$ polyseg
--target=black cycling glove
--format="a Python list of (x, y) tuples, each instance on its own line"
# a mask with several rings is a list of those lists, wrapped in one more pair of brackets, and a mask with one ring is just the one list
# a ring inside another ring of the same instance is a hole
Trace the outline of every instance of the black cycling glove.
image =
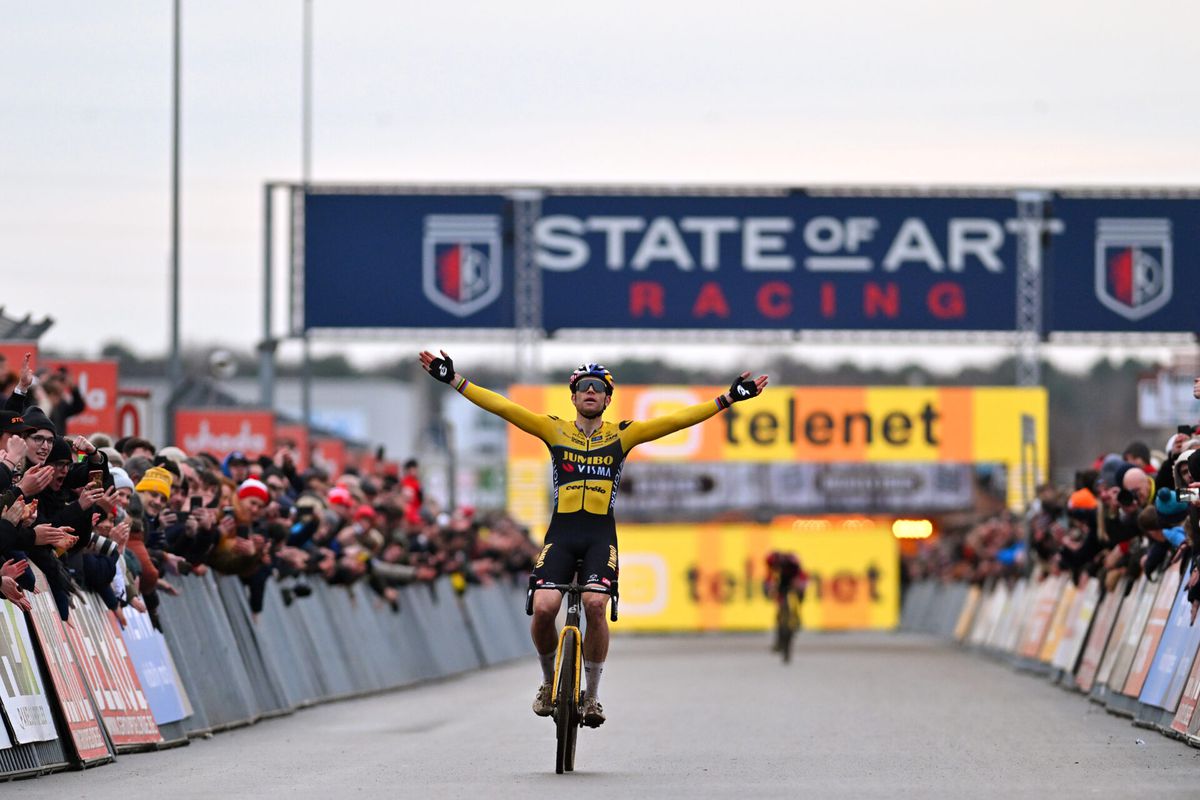
[(738, 376), (731, 385), (729, 392), (732, 402), (737, 402), (749, 399), (754, 397), (759, 393), (756, 382), (752, 379), (743, 379)]
[(432, 377), (441, 382), (448, 384), (452, 383), (455, 373), (455, 369), (451, 358), (446, 357), (444, 358), (434, 358), (429, 365), (429, 372)]

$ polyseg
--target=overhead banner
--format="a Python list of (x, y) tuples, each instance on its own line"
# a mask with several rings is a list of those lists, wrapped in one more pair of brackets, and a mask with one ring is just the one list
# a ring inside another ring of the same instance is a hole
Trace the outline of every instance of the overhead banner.
[(762, 515), (828, 513), (934, 513), (971, 508), (973, 500), (974, 470), (969, 464), (893, 464), (887, 463), (821, 464), (718, 462), (667, 462), (633, 461), (623, 470), (620, 487), (620, 511), (622, 519), (632, 521), (676, 521), (709, 519), (718, 514)]
[(821, 525), (622, 525), (620, 536), (620, 596), (618, 629), (632, 631), (671, 631), (768, 630), (774, 623), (775, 606), (764, 590), (766, 556), (775, 549), (794, 552), (810, 577), (800, 616), (804, 630), (891, 629), (899, 620), (899, 556), (897, 542), (887, 527), (865, 520), (830, 520)]
[(304, 205), (303, 321), (305, 329), (334, 328), (505, 328), (513, 325), (511, 204), (501, 195), (453, 195), (339, 194), (308, 193)]
[(1054, 331), (1155, 331), (1194, 332), (1200, 329), (1200, 306), (1196, 302), (1195, 279), (1200, 261), (1200, 200), (1151, 198), (1123, 199), (1087, 198), (1055, 198), (1052, 212), (1064, 231), (1050, 241), (1046, 290), (1046, 329)]
[(528, 230), (537, 280), (516, 288), (514, 190), (463, 187), (456, 194), (367, 187), (310, 188), (294, 222), (304, 231), (293, 295), (303, 300), (294, 329), (440, 328), (508, 328), (516, 325), (515, 298), (537, 294), (544, 329), (872, 330), (1016, 331), (1020, 260), (1043, 277), (1042, 331), (1193, 331), (1200, 327), (1200, 309), (1189, 303), (1183, 277), (1200, 256), (1200, 200), (1167, 198), (1108, 198), (1047, 195), (1041, 216), (1018, 214), (1017, 190), (955, 195), (839, 193), (729, 187), (723, 193), (682, 190), (609, 193), (560, 186), (541, 189), (540, 214)]
[(0, 603), (0, 704), (13, 734), (12, 739), (19, 744), (54, 740), (58, 736), (23, 611), (10, 602), (4, 601)]
[[(737, 464), (822, 465), (810, 474), (824, 477), (820, 495), (838, 499), (841, 507), (865, 513), (883, 492), (875, 492), (864, 465), (902, 465), (925, 464), (1001, 464), (1009, 475), (1009, 504), (1021, 507), (1022, 441), (1021, 420), (1024, 415), (1034, 419), (1037, 446), (1029, 459), (1038, 476), (1047, 476), (1047, 394), (1042, 388), (782, 387), (771, 387), (753, 401), (738, 404), (704, 422), (632, 450), (627, 468), (632, 476), (638, 462), (681, 464)], [(539, 440), (509, 425), (508, 506), (519, 517), (539, 526), (548, 522), (552, 484), (545, 445)], [(727, 391), (727, 387), (618, 386), (605, 417), (610, 420), (643, 420), (664, 415), (687, 406), (708, 401)], [(532, 411), (573, 419), (575, 413), (565, 386), (513, 386), (508, 389), (509, 398)], [(782, 487), (765, 484), (755, 491), (786, 493), (787, 483)], [(784, 468), (777, 476), (796, 476)], [(618, 498), (618, 515), (623, 508), (623, 498)], [(861, 505), (851, 504), (857, 492)]]

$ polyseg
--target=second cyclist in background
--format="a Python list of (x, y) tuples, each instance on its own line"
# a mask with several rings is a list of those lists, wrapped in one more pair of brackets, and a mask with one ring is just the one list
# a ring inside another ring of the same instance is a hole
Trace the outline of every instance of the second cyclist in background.
[(799, 629), (801, 621), (800, 610), (808, 583), (808, 576), (805, 572), (798, 557), (793, 552), (781, 551), (773, 551), (766, 558), (767, 576), (764, 585), (765, 593), (776, 602), (776, 628), (782, 635), (776, 637), (773, 648), (777, 652), (788, 646), (792, 635)]

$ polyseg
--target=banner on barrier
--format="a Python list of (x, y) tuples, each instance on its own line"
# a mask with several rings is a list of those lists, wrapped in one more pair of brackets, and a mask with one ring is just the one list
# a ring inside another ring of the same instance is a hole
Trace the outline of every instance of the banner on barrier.
[[(1177, 671), (1186, 675), (1190, 670), (1192, 657), (1195, 653), (1198, 641), (1193, 634), (1200, 629), (1190, 624), (1190, 604), (1187, 600), (1187, 574), (1191, 573), (1190, 570), (1181, 578), (1164, 628), (1139, 698), (1141, 703), (1171, 711), (1175, 710), (1179, 697), (1179, 692), (1172, 693), (1171, 689)], [(1179, 570), (1173, 564), (1167, 571), (1178, 574)], [(1178, 687), (1182, 689), (1182, 678)]]
[(958, 641), (963, 641), (970, 631), (982, 597), (982, 592), (979, 587), (974, 585), (969, 588), (967, 596), (956, 623), (954, 631), (954, 638)]
[(1076, 593), (1075, 601), (1067, 617), (1067, 628), (1051, 662), (1054, 667), (1069, 672), (1073, 672), (1078, 660), (1086, 637), (1090, 630), (1096, 607), (1099, 601), (1100, 584), (1097, 579), (1087, 577), (1085, 587)]
[(1065, 575), (1057, 580), (1061, 587), (1050, 623), (1047, 627), (1046, 634), (1036, 656), (1039, 661), (1045, 664), (1049, 664), (1065, 634), (1068, 616), (1076, 598), (1077, 590), (1074, 584), (1070, 583), (1069, 578)]
[(803, 628), (813, 630), (860, 629), (891, 629), (899, 622), (899, 564), (897, 544), (889, 529), (860, 519), (840, 522), (828, 522), (825, 527), (808, 528), (779, 523), (772, 525), (623, 525), (620, 532), (620, 628), (627, 630), (768, 630), (774, 623), (774, 604), (764, 593), (765, 558), (773, 549), (796, 552), (810, 578), (801, 613)]
[(275, 439), (275, 419), (273, 411), (227, 408), (205, 408), (201, 409), (178, 409), (175, 415), (175, 442), (188, 453), (207, 452), (220, 460), (236, 450), (241, 452), (251, 459), (263, 454), (271, 454)]
[(71, 615), (72, 624), (65, 626), (68, 640), (81, 667), (109, 736), (115, 746), (158, 743), (162, 739), (117, 628), (117, 622), (95, 597), (84, 594), (75, 597), (76, 606)]
[(1132, 697), (1139, 697), (1150, 671), (1152, 661), (1157, 650), (1177, 595), (1180, 579), (1178, 571), (1171, 568), (1163, 575), (1134, 657), (1133, 663), (1122, 694)]
[(2, 601), (0, 605), (0, 703), (11, 728), (15, 742), (19, 744), (53, 740), (57, 738), (57, 732), (23, 612), (10, 602)]
[(1032, 604), (1031, 611), (1021, 632), (1018, 654), (1023, 658), (1036, 659), (1049, 630), (1062, 588), (1062, 582), (1056, 577), (1046, 577), (1034, 590), (1035, 599)]
[[(1097, 675), (1097, 683), (1114, 690), (1119, 685), (1124, 684), (1114, 676), (1118, 672), (1117, 663), (1123, 660), (1126, 640), (1131, 636), (1130, 629), (1141, 611), (1144, 601), (1144, 597), (1150, 585), (1142, 574), (1122, 601), (1119, 612)], [(1127, 676), (1128, 670), (1127, 664), (1124, 671)]]
[(1122, 693), (1127, 682), (1158, 591), (1161, 587), (1161, 583), (1152, 583), (1146, 581), (1139, 599), (1137, 607), (1130, 619), (1115, 662), (1108, 686), (1113, 692)]
[(1197, 705), (1200, 700), (1200, 658), (1194, 658), (1185, 689), (1180, 699), (1175, 716), (1170, 727), (1172, 731), (1181, 734), (1187, 734)]
[(1084, 692), (1090, 692), (1095, 682), (1102, 658), (1109, 641), (1126, 586), (1124, 578), (1115, 590), (1107, 594), (1101, 602), (1094, 618), (1093, 624), (1087, 640), (1076, 677), (1076, 685)]
[(178, 681), (172, 658), (161, 633), (154, 629), (148, 615), (129, 607), (125, 613), (127, 625), (120, 633), (155, 721), (160, 726), (186, 718), (183, 688)]
[(85, 685), (80, 666), (71, 650), (64, 627), (44, 575), (33, 566), (38, 593), (29, 595), (32, 605), (33, 633), (47, 665), (58, 703), (79, 759), (85, 764), (108, 759), (112, 755)]

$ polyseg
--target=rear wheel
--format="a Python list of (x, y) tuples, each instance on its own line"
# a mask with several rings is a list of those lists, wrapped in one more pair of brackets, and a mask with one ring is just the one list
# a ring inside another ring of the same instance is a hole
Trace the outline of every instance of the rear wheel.
[(578, 726), (577, 719), (578, 710), (575, 706), (576, 684), (576, 654), (577, 646), (574, 631), (569, 631), (562, 637), (561, 644), (562, 650), (556, 695), (555, 710), (557, 748), (556, 757), (556, 774), (573, 770), (575, 742), (575, 735)]
[(793, 636), (794, 632), (792, 622), (790, 604), (785, 604), (780, 609), (778, 617), (778, 637), (779, 647), (782, 659), (785, 664), (790, 663)]

